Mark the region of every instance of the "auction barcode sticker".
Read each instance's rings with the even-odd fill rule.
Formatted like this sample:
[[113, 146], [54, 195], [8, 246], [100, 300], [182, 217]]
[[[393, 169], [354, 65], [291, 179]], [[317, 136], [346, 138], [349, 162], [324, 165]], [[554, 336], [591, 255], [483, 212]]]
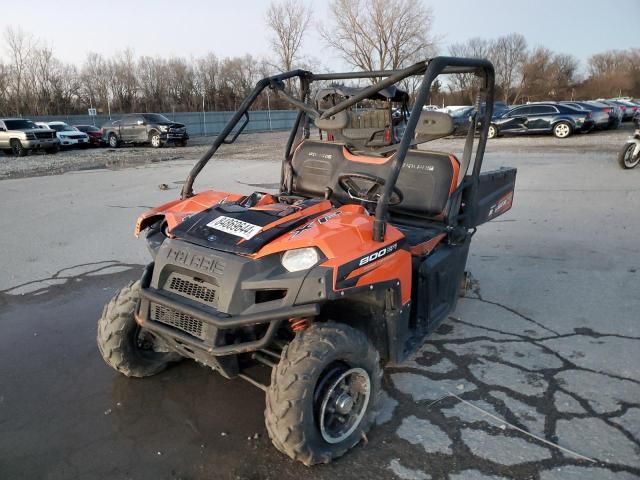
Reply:
[[220, 216], [207, 224], [208, 227], [243, 238], [243, 239], [248, 240], [255, 236], [263, 227], [229, 217], [224, 216]]

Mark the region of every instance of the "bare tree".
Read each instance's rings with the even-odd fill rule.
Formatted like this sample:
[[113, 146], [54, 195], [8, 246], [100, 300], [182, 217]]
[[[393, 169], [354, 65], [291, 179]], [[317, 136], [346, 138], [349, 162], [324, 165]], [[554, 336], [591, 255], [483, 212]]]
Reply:
[[35, 42], [32, 36], [19, 29], [15, 29], [10, 26], [5, 29], [4, 36], [6, 44], [6, 49], [10, 59], [10, 67], [13, 90], [14, 103], [13, 107], [16, 114], [20, 115], [23, 104], [23, 86], [31, 52]]
[[434, 50], [435, 42], [431, 27], [433, 20], [432, 10], [421, 3], [410, 0], [332, 0], [330, 10], [333, 14], [333, 21], [328, 27], [321, 29], [321, 34], [327, 44], [341, 55], [347, 63], [364, 70], [398, 69], [427, 56]]
[[278, 2], [272, 2], [269, 7], [266, 14], [267, 25], [271, 32], [269, 39], [275, 55], [277, 59], [276, 67], [285, 71], [289, 71], [294, 68], [294, 64], [299, 58], [299, 54], [302, 43], [310, 22], [312, 13], [311, 7], [301, 1], [293, 0], [285, 0]]
[[[527, 42], [523, 35], [516, 33], [512, 33], [505, 36], [500, 37], [493, 43], [489, 57], [494, 63], [496, 74], [496, 83], [502, 95], [503, 101], [508, 104], [512, 98], [512, 93], [513, 89], [519, 87], [522, 81], [522, 72], [524, 64], [527, 58]], [[513, 100], [516, 101], [518, 93], [516, 93]]]
[[[465, 42], [453, 44], [449, 46], [449, 54], [453, 56], [471, 58], [488, 58], [492, 50], [493, 42], [489, 40], [478, 37], [474, 37], [469, 39]], [[449, 85], [450, 90], [460, 92], [465, 103], [470, 104], [474, 101], [473, 95], [474, 90], [477, 86], [477, 78], [472, 74], [456, 74], [451, 77]]]

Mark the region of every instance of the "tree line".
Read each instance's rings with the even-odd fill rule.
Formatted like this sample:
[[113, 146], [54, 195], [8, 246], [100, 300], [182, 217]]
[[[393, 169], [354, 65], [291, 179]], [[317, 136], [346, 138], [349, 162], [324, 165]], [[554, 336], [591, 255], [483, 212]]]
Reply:
[[[543, 46], [529, 48], [525, 37], [517, 32], [494, 39], [472, 38], [462, 43], [453, 44], [449, 48], [449, 54], [455, 56], [488, 58], [495, 66], [497, 99], [509, 104], [523, 103], [529, 101], [608, 98], [623, 95], [640, 96], [640, 48], [630, 48], [626, 50], [612, 50], [592, 55], [587, 61], [587, 76], [580, 75], [580, 63], [573, 55], [555, 52]], [[470, 102], [470, 89], [473, 79], [467, 75], [455, 75], [446, 93], [438, 89], [436, 93], [450, 101]]]
[[[271, 56], [259, 59], [249, 54], [239, 57], [219, 57], [212, 53], [196, 58], [136, 56], [130, 49], [107, 56], [89, 52], [80, 64], [65, 63], [56, 58], [53, 48], [27, 32], [11, 27], [3, 31], [4, 49], [0, 51], [0, 115], [46, 115], [84, 113], [91, 106], [101, 112], [235, 110], [257, 81], [264, 76], [294, 68], [325, 70], [317, 59], [302, 56], [302, 47], [312, 29], [317, 29], [326, 47], [325, 51], [341, 57], [345, 63], [356, 69], [376, 70], [401, 68], [438, 53], [459, 56], [489, 58], [495, 64], [498, 99], [510, 104], [549, 99], [592, 98], [623, 95], [640, 96], [640, 48], [598, 53], [587, 59], [587, 75], [581, 75], [579, 61], [571, 55], [541, 47], [530, 48], [524, 36], [514, 33], [494, 39], [472, 38], [441, 51], [433, 31], [434, 14], [430, 8], [412, 0], [332, 0], [329, 4], [329, 17], [323, 22], [314, 22], [310, 4], [295, 0], [276, 0], [269, 5], [264, 16], [265, 28], [271, 48]], [[431, 103], [469, 103], [473, 78], [467, 75], [457, 75], [445, 82], [438, 82], [433, 86]], [[276, 96], [263, 94], [253, 108], [288, 108], [286, 102]], [[411, 94], [420, 79], [415, 79], [404, 84]]]

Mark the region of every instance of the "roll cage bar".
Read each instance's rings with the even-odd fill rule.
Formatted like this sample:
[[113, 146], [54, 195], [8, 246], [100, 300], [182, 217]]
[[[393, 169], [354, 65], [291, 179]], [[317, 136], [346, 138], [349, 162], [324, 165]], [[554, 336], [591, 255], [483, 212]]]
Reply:
[[[194, 166], [188, 175], [181, 193], [182, 200], [193, 196], [193, 185], [197, 176], [222, 144], [234, 142], [249, 122], [249, 109], [265, 88], [275, 90], [299, 110], [286, 146], [284, 169], [290, 168], [291, 149], [302, 124], [308, 136], [308, 119], [327, 118], [351, 107], [379, 91], [411, 76], [422, 75], [422, 80], [415, 99], [406, 128], [393, 159], [391, 170], [376, 206], [374, 224], [374, 241], [384, 241], [389, 199], [398, 178], [407, 153], [411, 146], [422, 109], [426, 102], [434, 80], [441, 74], [473, 74], [481, 78], [480, 92], [476, 100], [476, 107], [465, 143], [457, 189], [452, 195], [453, 201], [460, 205], [462, 188], [470, 188], [467, 209], [475, 209], [479, 177], [493, 111], [494, 91], [494, 69], [492, 63], [485, 59], [441, 56], [418, 62], [404, 69], [317, 74], [299, 69], [264, 78], [257, 82], [252, 92], [248, 95], [217, 137], [210, 148]], [[313, 81], [382, 78], [379, 81], [328, 109], [321, 112], [306, 102]], [[484, 100], [486, 107], [482, 115], [480, 133], [471, 175], [466, 175], [471, 162], [474, 135], [478, 120], [479, 106]], [[297, 77], [300, 81], [301, 98], [296, 98], [285, 91], [284, 81]], [[235, 128], [244, 117], [243, 123], [233, 132]]]

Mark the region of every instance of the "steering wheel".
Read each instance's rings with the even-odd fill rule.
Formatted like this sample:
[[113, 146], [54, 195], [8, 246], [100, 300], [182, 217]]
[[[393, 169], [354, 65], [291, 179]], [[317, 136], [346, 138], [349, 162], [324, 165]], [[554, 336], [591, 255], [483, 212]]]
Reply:
[[[338, 179], [338, 184], [342, 190], [346, 192], [352, 199], [373, 203], [377, 202], [381, 196], [382, 190], [385, 184], [385, 180], [377, 176], [361, 173], [350, 173], [340, 175]], [[403, 200], [403, 194], [398, 188], [394, 187], [389, 198], [389, 205], [394, 206], [400, 204]]]

